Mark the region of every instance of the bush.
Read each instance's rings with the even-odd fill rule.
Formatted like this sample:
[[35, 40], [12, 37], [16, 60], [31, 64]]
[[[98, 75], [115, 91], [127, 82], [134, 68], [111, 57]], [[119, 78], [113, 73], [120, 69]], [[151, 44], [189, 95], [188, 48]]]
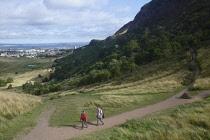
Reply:
[[11, 83], [8, 87], [8, 89], [12, 89], [12, 85]]
[[52, 84], [54, 85], [50, 85], [49, 90], [51, 92], [56, 92], [61, 90], [62, 88], [63, 87], [59, 84]]
[[42, 75], [40, 74], [39, 73], [38, 78], [42, 78]]
[[12, 83], [14, 81], [12, 77], [8, 77], [6, 81], [8, 83]]
[[7, 82], [4, 80], [0, 79], [0, 87], [3, 87], [7, 85]]
[[42, 82], [49, 82], [49, 78], [47, 77], [46, 77], [42, 79]]

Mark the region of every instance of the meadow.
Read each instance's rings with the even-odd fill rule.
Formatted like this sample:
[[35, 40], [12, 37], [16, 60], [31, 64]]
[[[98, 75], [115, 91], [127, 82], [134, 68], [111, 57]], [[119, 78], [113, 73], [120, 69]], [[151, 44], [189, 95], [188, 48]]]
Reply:
[[[19, 94], [6, 91], [0, 91], [0, 138], [10, 139], [14, 134], [17, 134], [17, 126], [19, 130], [20, 129], [19, 126], [23, 126], [23, 123], [25, 126], [25, 122], [27, 119], [22, 116], [32, 111], [38, 106], [43, 103], [40, 97], [30, 96], [32, 95]], [[28, 125], [32, 125], [30, 122]]]

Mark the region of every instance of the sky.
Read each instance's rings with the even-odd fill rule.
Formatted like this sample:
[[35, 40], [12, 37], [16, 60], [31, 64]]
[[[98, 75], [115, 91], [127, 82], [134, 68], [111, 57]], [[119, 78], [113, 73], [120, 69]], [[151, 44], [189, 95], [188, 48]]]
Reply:
[[37, 43], [52, 43], [75, 42], [88, 42], [94, 39], [104, 39], [107, 37], [112, 35], [124, 25], [130, 21], [132, 21], [142, 6], [151, 0], [0, 0], [0, 43], [17, 44], [24, 44], [28, 43], [32, 44]]

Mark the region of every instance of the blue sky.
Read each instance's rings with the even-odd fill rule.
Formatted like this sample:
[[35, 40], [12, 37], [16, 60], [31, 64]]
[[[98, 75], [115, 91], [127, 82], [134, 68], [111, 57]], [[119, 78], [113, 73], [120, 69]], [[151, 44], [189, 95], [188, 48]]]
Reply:
[[88, 42], [92, 39], [104, 39], [109, 36], [113, 35], [117, 30], [125, 24], [134, 19], [135, 15], [139, 12], [141, 7], [147, 3], [151, 0], [0, 0], [0, 43], [10, 43], [14, 44], [17, 43], [50, 43], [73, 42]]

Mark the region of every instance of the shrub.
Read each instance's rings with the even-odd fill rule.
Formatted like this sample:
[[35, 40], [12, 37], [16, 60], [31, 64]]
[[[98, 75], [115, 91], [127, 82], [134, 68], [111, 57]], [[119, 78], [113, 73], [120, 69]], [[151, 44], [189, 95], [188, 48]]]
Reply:
[[7, 85], [7, 82], [4, 80], [0, 79], [0, 87], [3, 87]]
[[42, 75], [40, 74], [39, 73], [38, 78], [42, 78]]
[[6, 81], [8, 83], [12, 83], [14, 81], [12, 77], [8, 77]]
[[11, 83], [8, 87], [8, 89], [12, 89], [12, 85]]

